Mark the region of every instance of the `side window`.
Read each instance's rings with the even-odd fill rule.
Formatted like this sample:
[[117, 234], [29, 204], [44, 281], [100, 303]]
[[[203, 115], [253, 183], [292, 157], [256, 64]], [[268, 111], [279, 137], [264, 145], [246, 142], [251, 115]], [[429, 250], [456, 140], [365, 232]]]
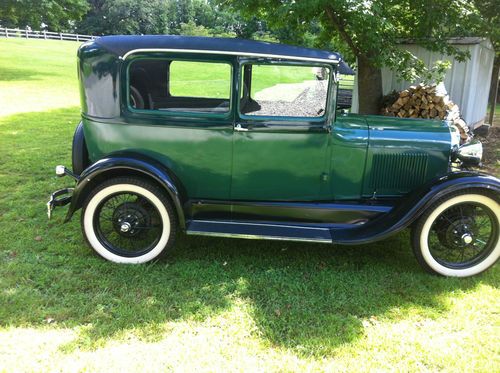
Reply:
[[231, 65], [226, 63], [159, 59], [139, 59], [131, 63], [128, 74], [129, 82], [129, 94], [128, 103], [131, 108], [139, 110], [147, 110], [171, 112], [227, 113], [229, 109], [231, 85]]
[[321, 117], [325, 114], [330, 73], [328, 68], [319, 66], [269, 65], [261, 64], [244, 64], [242, 74], [242, 92], [240, 100], [240, 112], [245, 115], [252, 116], [304, 117]]

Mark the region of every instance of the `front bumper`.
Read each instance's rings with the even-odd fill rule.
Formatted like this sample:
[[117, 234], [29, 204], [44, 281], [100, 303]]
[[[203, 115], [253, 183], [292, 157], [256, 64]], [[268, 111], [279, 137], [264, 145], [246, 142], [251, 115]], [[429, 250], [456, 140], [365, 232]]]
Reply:
[[[52, 211], [54, 210], [56, 206], [63, 206], [69, 204], [71, 201], [74, 188], [70, 187], [60, 189], [56, 191], [51, 194], [49, 200], [46, 205], [47, 205], [47, 211], [48, 219], [50, 219], [52, 215]], [[79, 177], [65, 167], [60, 165], [56, 167], [56, 176], [61, 177], [67, 175], [78, 181]]]
[[49, 200], [46, 205], [47, 205], [47, 211], [48, 219], [51, 219], [52, 212], [56, 206], [62, 206], [66, 205], [71, 202], [73, 192], [74, 188], [63, 188], [52, 193]]

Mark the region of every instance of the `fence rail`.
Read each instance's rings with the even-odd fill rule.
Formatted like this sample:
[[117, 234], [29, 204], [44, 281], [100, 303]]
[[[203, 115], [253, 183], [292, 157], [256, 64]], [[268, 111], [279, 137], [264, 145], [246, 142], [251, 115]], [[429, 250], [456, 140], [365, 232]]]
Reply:
[[17, 37], [29, 39], [41, 39], [64, 40], [82, 42], [96, 39], [96, 36], [79, 34], [65, 33], [54, 32], [46, 31], [36, 31], [24, 29], [0, 28], [0, 37], [4, 37], [8, 38], [13, 37]]

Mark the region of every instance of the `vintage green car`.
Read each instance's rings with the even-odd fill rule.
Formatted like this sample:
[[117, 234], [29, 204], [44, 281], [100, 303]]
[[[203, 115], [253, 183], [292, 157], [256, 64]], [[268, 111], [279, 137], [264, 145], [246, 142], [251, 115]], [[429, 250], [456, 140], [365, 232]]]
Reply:
[[482, 150], [480, 142], [459, 147], [459, 138], [453, 128], [443, 121], [348, 114], [336, 106], [340, 72], [348, 68], [337, 53], [272, 43], [234, 39], [170, 36], [109, 36], [83, 44], [78, 51], [78, 75], [80, 83], [82, 119], [74, 134], [72, 171], [60, 165], [55, 170], [59, 176], [68, 175], [76, 179], [76, 186], [55, 192], [48, 203], [49, 217], [53, 207], [70, 203], [66, 221], [80, 208], [83, 234], [91, 247], [104, 258], [118, 263], [145, 263], [166, 254], [173, 245], [178, 231], [196, 235], [316, 242], [335, 244], [361, 244], [383, 239], [408, 227], [412, 230], [412, 245], [418, 262], [429, 272], [447, 276], [470, 276], [486, 270], [499, 259], [500, 181], [492, 176], [452, 168], [480, 162]]

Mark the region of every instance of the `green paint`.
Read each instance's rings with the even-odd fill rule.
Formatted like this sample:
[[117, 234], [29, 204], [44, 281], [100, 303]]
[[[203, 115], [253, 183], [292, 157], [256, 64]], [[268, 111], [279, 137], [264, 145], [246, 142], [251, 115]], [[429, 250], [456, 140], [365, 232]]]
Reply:
[[[209, 93], [222, 98], [230, 88], [230, 107], [227, 113], [197, 113], [131, 109], [128, 105], [127, 69], [132, 61], [143, 58], [168, 58], [159, 52], [138, 54], [124, 61], [99, 48], [85, 47], [79, 51], [80, 61], [79, 65], [85, 133], [91, 160], [95, 161], [116, 151], [131, 150], [153, 157], [171, 169], [182, 182], [190, 198], [253, 200], [321, 201], [336, 200], [355, 200], [363, 197], [384, 196], [401, 196], [429, 180], [448, 172], [450, 145], [449, 129], [442, 122], [334, 113], [336, 85], [332, 80], [325, 116], [318, 118], [260, 117], [240, 115], [237, 98], [241, 96], [241, 71], [243, 64], [258, 60], [220, 55], [201, 55], [182, 53], [169, 53], [167, 57], [186, 61], [223, 62], [228, 64], [207, 64], [180, 62], [171, 71], [175, 76], [171, 87], [177, 95], [203, 95], [203, 73], [214, 83]], [[280, 82], [301, 82], [312, 75], [311, 64], [294, 62], [279, 78]], [[259, 78], [251, 91], [270, 86], [275, 65], [253, 67], [259, 70]], [[237, 123], [249, 130], [240, 132], [232, 130]], [[224, 77], [231, 76], [230, 86], [223, 88]]]

